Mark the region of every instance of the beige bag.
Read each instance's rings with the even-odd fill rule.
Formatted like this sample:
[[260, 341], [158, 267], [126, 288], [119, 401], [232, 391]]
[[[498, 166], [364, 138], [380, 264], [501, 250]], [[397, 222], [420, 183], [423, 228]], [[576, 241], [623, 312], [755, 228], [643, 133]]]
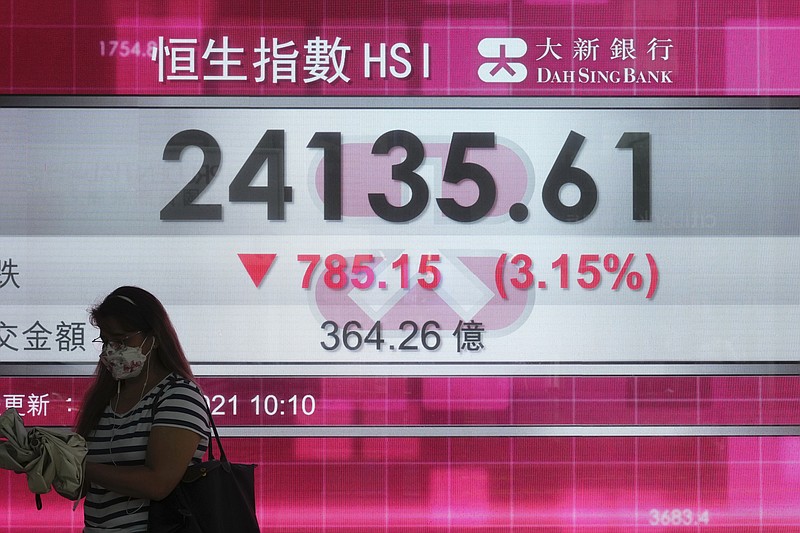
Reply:
[[84, 475], [85, 459], [87, 452], [85, 439], [78, 434], [39, 427], [26, 429], [16, 409], [10, 408], [0, 415], [0, 437], [8, 439], [4, 442], [0, 442], [0, 468], [27, 474], [28, 488], [36, 495], [37, 507], [41, 509], [41, 499], [39, 495], [48, 492], [53, 488], [61, 495], [73, 501], [80, 499]]

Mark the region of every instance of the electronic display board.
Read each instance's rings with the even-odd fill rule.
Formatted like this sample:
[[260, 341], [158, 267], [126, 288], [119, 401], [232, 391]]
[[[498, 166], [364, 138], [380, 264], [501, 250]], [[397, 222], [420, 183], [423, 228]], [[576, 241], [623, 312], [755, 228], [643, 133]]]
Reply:
[[[401, 6], [345, 5], [282, 6], [216, 5], [122, 8], [1, 6], [0, 42], [8, 43], [0, 83], [0, 393], [0, 411], [15, 407], [28, 425], [71, 428], [98, 359], [87, 309], [118, 285], [140, 285], [166, 304], [232, 459], [256, 463], [257, 510], [263, 531], [789, 531], [800, 527], [800, 399], [797, 264], [800, 192], [794, 152], [800, 143], [800, 78], [789, 66], [797, 52], [786, 46], [800, 29], [800, 15], [765, 1], [725, 7], [697, 1], [648, 7], [630, 1], [425, 3], [413, 17]], [[0, 531], [81, 531], [83, 511], [53, 493], [37, 511], [23, 477], [0, 470]], [[37, 55], [35, 43], [47, 33], [63, 41], [63, 49]]]

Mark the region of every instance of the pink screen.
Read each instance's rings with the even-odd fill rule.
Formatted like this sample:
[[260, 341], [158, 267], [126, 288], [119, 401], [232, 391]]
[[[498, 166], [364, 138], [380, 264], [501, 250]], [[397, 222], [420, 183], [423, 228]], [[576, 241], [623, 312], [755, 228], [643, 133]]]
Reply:
[[[200, 379], [232, 460], [256, 463], [257, 510], [263, 532], [470, 532], [748, 531], [768, 533], [800, 531], [800, 438], [785, 429], [800, 422], [800, 379], [793, 375], [672, 375], [668, 369], [661, 375], [492, 376], [350, 377], [329, 376], [263, 377], [202, 375]], [[746, 1], [498, 0], [399, 2], [113, 2], [0, 1], [0, 95], [26, 95], [368, 97], [664, 97], [795, 96], [800, 88], [800, 11], [792, 2], [775, 0]], [[0, 343], [0, 408], [17, 407], [28, 425], [71, 427], [88, 376], [5, 375]], [[23, 476], [0, 470], [0, 532], [81, 531], [82, 510], [51, 493], [38, 512]], [[314, 38], [339, 44], [341, 67], [321, 73], [302, 69]], [[512, 83], [487, 82], [485, 77], [518, 76], [513, 47], [525, 43], [527, 76]], [[299, 54], [294, 78], [276, 68], [282, 54]], [[269, 63], [256, 52], [264, 36], [272, 50]], [[368, 61], [367, 42], [373, 55], [385, 53], [386, 65]], [[227, 38], [228, 64], [220, 65], [220, 51]], [[171, 62], [173, 55], [183, 47], [185, 62]], [[0, 315], [3, 327], [14, 319]]]

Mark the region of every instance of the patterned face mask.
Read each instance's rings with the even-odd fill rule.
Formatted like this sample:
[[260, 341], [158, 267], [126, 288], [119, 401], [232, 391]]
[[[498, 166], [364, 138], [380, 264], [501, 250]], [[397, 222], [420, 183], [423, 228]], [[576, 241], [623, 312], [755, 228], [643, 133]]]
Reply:
[[145, 341], [139, 347], [121, 346], [110, 344], [105, 347], [103, 352], [100, 357], [100, 360], [109, 371], [114, 379], [121, 380], [132, 378], [138, 376], [141, 372], [148, 355], [152, 352], [152, 348], [146, 353], [141, 352]]

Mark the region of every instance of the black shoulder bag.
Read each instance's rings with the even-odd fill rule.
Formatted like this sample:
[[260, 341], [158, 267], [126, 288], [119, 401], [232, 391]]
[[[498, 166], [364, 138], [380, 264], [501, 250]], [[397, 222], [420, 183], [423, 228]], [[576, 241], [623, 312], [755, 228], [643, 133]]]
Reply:
[[[208, 460], [202, 463], [190, 465], [178, 486], [164, 500], [150, 502], [148, 531], [152, 533], [259, 533], [259, 527], [255, 511], [254, 472], [255, 464], [235, 464], [228, 461], [210, 411], [206, 405], [213, 436], [209, 441]], [[214, 439], [219, 449], [220, 459], [216, 461], [213, 451]]]

